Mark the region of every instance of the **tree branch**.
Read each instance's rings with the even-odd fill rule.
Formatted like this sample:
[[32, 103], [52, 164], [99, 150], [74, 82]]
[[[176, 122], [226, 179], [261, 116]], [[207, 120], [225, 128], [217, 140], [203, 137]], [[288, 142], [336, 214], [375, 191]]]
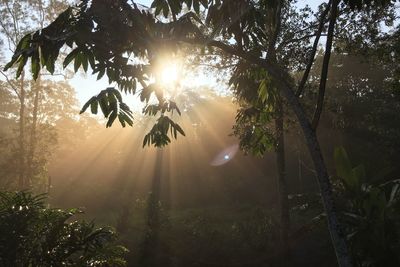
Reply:
[[313, 65], [319, 42], [325, 23], [325, 19], [329, 11], [331, 4], [332, 0], [331, 2], [330, 0], [327, 7], [321, 15], [318, 29], [315, 35], [316, 37], [314, 41], [311, 53], [304, 73], [301, 81], [296, 92], [296, 96], [300, 96], [303, 92], [306, 83], [312, 66]]
[[273, 59], [274, 58], [276, 57], [276, 52], [275, 48], [281, 29], [281, 19], [282, 5], [282, 1], [278, 1], [278, 3], [276, 9], [274, 20], [273, 31], [271, 40], [268, 47], [268, 51], [267, 56], [270, 56], [272, 52]]
[[18, 41], [18, 36], [20, 32], [19, 29], [18, 21], [15, 14], [11, 9], [9, 5], [8, 1], [6, 1], [6, 5], [7, 9], [13, 20], [13, 24], [14, 30], [15, 39], [11, 39], [14, 45], [16, 46]]
[[225, 64], [218, 66], [214, 64], [198, 63], [191, 63], [191, 65], [198, 66], [202, 66], [216, 69], [221, 70], [228, 69], [236, 66], [237, 65], [236, 63], [228, 64], [225, 65]]
[[327, 36], [327, 34], [318, 33], [318, 32], [314, 34], [312, 34], [304, 35], [304, 36], [297, 38], [293, 38], [284, 42], [281, 43], [281, 45], [285, 45], [295, 42], [301, 41], [305, 39], [308, 39], [314, 37], [318, 38], [318, 41], [321, 36]]
[[11, 87], [14, 91], [19, 99], [21, 100], [21, 97], [17, 89], [17, 87], [12, 80], [10, 80], [6, 74], [0, 69], [0, 73], [5, 77], [6, 81]]
[[327, 78], [328, 74], [329, 64], [331, 53], [333, 38], [337, 14], [338, 5], [340, 0], [333, 0], [332, 5], [329, 25], [324, 58], [323, 57], [323, 62], [320, 79], [319, 91], [318, 95], [317, 104], [312, 121], [312, 127], [315, 131], [319, 122], [323, 107]]

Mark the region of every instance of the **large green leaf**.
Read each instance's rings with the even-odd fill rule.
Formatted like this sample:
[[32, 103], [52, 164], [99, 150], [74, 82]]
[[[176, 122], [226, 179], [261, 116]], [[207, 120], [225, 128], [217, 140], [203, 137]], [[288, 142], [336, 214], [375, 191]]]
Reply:
[[352, 166], [347, 153], [343, 147], [336, 147], [334, 151], [334, 158], [337, 176], [343, 179], [347, 179], [348, 177], [352, 175]]

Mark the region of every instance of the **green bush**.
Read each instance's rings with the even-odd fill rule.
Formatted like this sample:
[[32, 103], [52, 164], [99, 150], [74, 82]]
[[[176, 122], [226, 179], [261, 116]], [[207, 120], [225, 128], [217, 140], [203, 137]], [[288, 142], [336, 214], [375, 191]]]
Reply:
[[400, 266], [400, 258], [399, 254], [400, 248], [400, 180], [394, 180], [383, 183], [373, 184], [366, 182], [366, 175], [363, 165], [353, 166], [346, 152], [342, 147], [335, 150], [335, 159], [337, 175], [339, 178], [339, 198], [342, 202], [342, 219], [346, 228], [347, 239], [349, 240], [354, 260], [357, 266]]
[[64, 210], [45, 207], [45, 195], [33, 195], [28, 192], [1, 192], [0, 197], [0, 266], [33, 266], [37, 267], [46, 266], [95, 266], [99, 267], [116, 266], [125, 266], [126, 263], [122, 256], [128, 251], [123, 247], [115, 244], [116, 236], [111, 228], [97, 228], [93, 222], [77, 221], [72, 217], [80, 211], [76, 209]]

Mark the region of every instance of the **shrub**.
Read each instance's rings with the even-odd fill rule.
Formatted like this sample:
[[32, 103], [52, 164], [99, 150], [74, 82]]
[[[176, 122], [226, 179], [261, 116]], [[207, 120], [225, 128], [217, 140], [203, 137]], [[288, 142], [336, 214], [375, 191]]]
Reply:
[[98, 267], [117, 266], [125, 266], [126, 263], [122, 256], [128, 251], [123, 247], [115, 244], [116, 236], [113, 230], [107, 227], [99, 228], [92, 222], [74, 220], [74, 216], [81, 211], [74, 209], [66, 210], [47, 208], [45, 204], [46, 195], [33, 195], [28, 192], [1, 192], [0, 197], [0, 266], [33, 266], [37, 267], [46, 266], [94, 266]]

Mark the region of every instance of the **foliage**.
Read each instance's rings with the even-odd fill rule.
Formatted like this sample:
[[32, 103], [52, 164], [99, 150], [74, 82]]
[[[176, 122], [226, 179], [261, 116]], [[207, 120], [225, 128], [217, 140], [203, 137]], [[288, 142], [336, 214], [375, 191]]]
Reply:
[[[321, 13], [313, 14], [308, 7], [297, 13], [290, 0], [282, 5], [282, 34], [276, 41], [269, 25], [274, 24], [273, 11], [276, 3], [265, 2], [255, 3], [248, 1], [154, 1], [151, 7], [156, 9], [154, 14], [135, 4], [130, 5], [125, 1], [117, 1], [112, 4], [105, 0], [93, 4], [86, 0], [77, 5], [66, 9], [56, 20], [43, 30], [25, 35], [18, 44], [17, 51], [5, 69], [18, 64], [17, 78], [30, 57], [32, 75], [36, 78], [41, 68], [46, 68], [50, 73], [54, 73], [54, 64], [62, 47], [66, 45], [71, 49], [63, 64], [66, 68], [73, 60], [75, 73], [81, 66], [86, 73], [90, 67], [99, 79], [106, 73], [110, 83], [115, 82], [121, 91], [136, 93], [138, 85], [142, 85], [141, 100], [148, 103], [151, 93], [157, 97], [158, 104], [148, 106], [144, 112], [149, 115], [156, 115], [158, 110], [164, 116], [166, 102], [170, 103], [162, 93], [165, 86], [158, 81], [152, 82], [150, 77], [157, 77], [156, 69], [162, 56], [175, 54], [181, 41], [197, 44], [208, 43], [207, 39], [220, 36], [226, 39], [234, 38], [237, 48], [246, 50], [254, 56], [270, 52], [271, 43], [277, 42], [278, 60], [281, 65], [297, 70], [305, 69], [305, 61], [309, 60], [310, 41], [313, 36], [314, 22], [309, 18], [313, 15], [318, 18]], [[110, 126], [117, 116], [123, 126], [131, 122], [128, 109], [115, 108], [113, 112], [103, 108], [102, 113], [108, 119], [107, 126]], [[168, 131], [153, 130], [161, 128], [156, 126], [147, 135], [144, 144], [163, 145], [169, 143]], [[350, 0], [343, 3], [351, 8], [375, 7], [389, 5], [393, 1], [362, 1]], [[93, 113], [97, 101], [107, 102], [107, 94], [100, 94], [86, 103], [85, 107], [91, 105]], [[172, 14], [172, 21], [163, 22], [155, 17], [161, 13], [166, 17]], [[176, 138], [175, 133], [180, 132], [180, 127], [175, 127], [176, 123], [170, 123], [170, 127], [175, 128], [169, 135]], [[203, 22], [199, 17], [201, 5], [207, 12]], [[117, 98], [115, 107], [125, 106], [121, 99]], [[238, 79], [240, 74], [236, 70], [231, 78]], [[243, 110], [238, 115], [239, 120], [246, 117]], [[177, 109], [176, 105], [167, 104], [171, 111]], [[159, 140], [156, 142], [148, 142], [148, 140]], [[260, 151], [266, 149], [264, 144]], [[272, 141], [267, 137], [266, 142]], [[187, 8], [188, 12], [182, 13]], [[257, 88], [249, 88], [253, 91]]]
[[[17, 188], [22, 189], [30, 188], [36, 190], [43, 191], [48, 189], [48, 180], [47, 165], [56, 148], [57, 136], [54, 126], [57, 120], [67, 117], [72, 117], [76, 115], [76, 99], [72, 88], [64, 81], [47, 80], [44, 72], [37, 75], [38, 81], [33, 81], [29, 74], [22, 72], [19, 79], [12, 78], [18, 70], [14, 68], [7, 73], [0, 70], [3, 79], [1, 83], [1, 103], [5, 104], [1, 113], [2, 127], [1, 144], [2, 156], [1, 160], [0, 185], [9, 190]], [[15, 51], [19, 40], [27, 33], [42, 27], [54, 19], [68, 5], [68, 1], [62, 0], [58, 1], [25, 0], [21, 1], [9, 0], [0, 1], [0, 15], [2, 23], [0, 23], [1, 54], [6, 54]], [[0, 64], [3, 68], [4, 61], [2, 57]]]
[[[253, 154], [261, 156], [267, 151], [277, 146], [276, 130], [272, 122], [276, 118], [284, 115], [278, 114], [277, 104], [282, 102], [277, 84], [272, 75], [263, 68], [240, 59], [233, 69], [229, 82], [240, 107], [237, 113], [234, 134], [238, 136], [240, 140], [241, 148]], [[295, 71], [304, 70], [311, 47], [311, 37], [313, 33], [313, 20], [318, 18], [320, 12], [315, 13], [307, 6], [298, 10], [292, 1], [263, 1], [255, 7], [254, 15], [257, 22], [266, 25], [251, 28], [257, 33], [258, 27], [262, 28], [264, 33], [263, 40], [254, 40], [243, 43], [253, 53], [266, 53], [268, 58], [271, 54], [271, 59], [288, 69]], [[280, 13], [281, 18], [277, 18], [275, 13]]]
[[0, 196], [0, 265], [5, 266], [102, 266], [126, 266], [123, 256], [126, 252], [125, 248], [114, 244], [116, 238], [115, 233], [109, 228], [96, 228], [93, 222], [77, 221], [72, 218], [80, 211], [75, 209], [65, 210], [46, 208], [44, 201], [45, 195], [33, 195], [28, 192], [2, 192]]
[[[26, 35], [19, 43], [16, 54], [6, 68], [18, 64], [20, 71], [16, 73], [18, 77], [28, 59], [31, 58], [32, 72], [35, 78], [38, 74], [41, 68], [45, 67], [52, 73], [54, 69], [54, 63], [62, 46], [65, 44], [72, 49], [64, 61], [64, 68], [74, 60], [74, 68], [76, 72], [82, 65], [84, 71], [88, 71], [88, 65], [100, 79], [106, 73], [110, 82], [116, 82], [121, 91], [136, 93], [139, 83], [142, 87], [141, 100], [148, 103], [152, 93], [157, 97], [158, 104], [149, 106], [144, 110], [147, 115], [156, 115], [159, 110], [162, 117], [165, 111], [171, 111], [176, 110], [180, 113], [175, 104], [165, 98], [162, 92], [165, 85], [150, 81], [150, 77], [157, 77], [156, 71], [159, 58], [167, 54], [174, 54], [176, 50], [175, 42], [179, 42], [180, 38], [194, 37], [202, 39], [204, 29], [200, 26], [204, 23], [194, 14], [190, 12], [175, 18], [182, 10], [183, 2], [155, 1], [152, 5], [155, 9], [155, 16], [162, 12], [166, 16], [171, 12], [174, 17], [172, 22], [163, 23], [154, 19], [153, 15], [134, 4], [131, 6], [124, 1], [116, 2], [110, 9], [106, 9], [100, 4], [90, 5], [87, 1], [83, 1], [77, 6], [71, 7], [64, 12], [50, 25], [41, 32], [37, 32]], [[228, 39], [232, 35], [238, 43], [258, 54], [267, 52], [263, 47], [270, 37], [264, 33], [265, 21], [269, 19], [268, 14], [264, 14], [263, 10], [271, 8], [268, 3], [263, 3], [259, 6], [247, 2], [235, 3], [229, 1], [223, 2], [189, 1], [184, 4], [189, 10], [192, 6], [198, 15], [200, 4], [209, 11], [205, 20], [208, 28], [212, 31], [211, 36], [221, 35]], [[300, 57], [290, 56], [294, 53], [305, 58], [306, 54], [300, 47], [307, 47], [307, 38], [297, 38], [296, 32], [298, 27], [308, 27], [311, 34], [311, 28], [306, 19], [310, 10], [303, 9], [307, 15], [298, 19], [284, 20], [291, 23], [283, 25], [287, 39], [281, 42], [282, 61], [288, 61], [297, 66], [296, 60]], [[159, 145], [171, 142], [166, 131], [151, 131], [144, 143]], [[296, 12], [287, 4], [284, 8], [284, 15], [290, 17], [296, 16]], [[103, 110], [104, 116], [109, 119], [107, 125], [111, 125], [117, 115], [109, 116], [107, 110]], [[171, 127], [175, 128], [171, 133], [171, 137], [176, 137], [174, 133], [181, 132], [179, 127], [175, 127], [176, 123], [170, 123]], [[99, 94], [96, 99], [104, 98], [103, 102], [107, 102], [105, 94]], [[293, 40], [300, 40], [301, 44], [293, 45]], [[151, 139], [161, 139], [156, 142], [146, 142]], [[85, 106], [92, 105], [93, 97]], [[123, 125], [128, 121], [120, 120]], [[170, 108], [165, 110], [165, 104]], [[170, 43], [167, 38], [174, 40]], [[243, 15], [240, 10], [244, 10]]]
[[[396, 73], [392, 72], [395, 68], [393, 62], [374, 58], [376, 56], [368, 56], [357, 53], [345, 54], [336, 54], [332, 54], [332, 64], [329, 79], [329, 92], [327, 92], [327, 120], [332, 128], [338, 131], [343, 139], [342, 144], [346, 146], [354, 157], [365, 164], [367, 173], [371, 174], [369, 178], [380, 179], [387, 177], [397, 177], [400, 171], [396, 163], [399, 159], [398, 149], [400, 137], [400, 119], [397, 115], [400, 109], [398, 92], [399, 88], [396, 84]], [[390, 48], [385, 51], [389, 54]], [[375, 53], [369, 49], [370, 54]], [[374, 153], [370, 153], [373, 149]]]
[[[74, 70], [78, 71], [81, 66], [85, 72], [90, 66], [94, 74], [98, 73], [98, 80], [106, 73], [110, 83], [114, 82], [118, 84], [119, 89], [126, 92], [135, 93], [138, 83], [143, 85], [142, 96], [148, 102], [150, 94], [156, 93], [159, 104], [154, 106], [163, 115], [165, 111], [164, 106], [167, 99], [163, 96], [161, 88], [165, 85], [157, 83], [151, 83], [149, 79], [156, 76], [154, 66], [159, 63], [151, 60], [148, 65], [141, 62], [147, 57], [151, 58], [162, 54], [166, 47], [146, 47], [159, 35], [168, 34], [163, 24], [155, 21], [151, 14], [140, 10], [136, 5], [132, 7], [124, 1], [117, 2], [106, 9], [101, 5], [89, 5], [87, 1], [83, 1], [77, 6], [68, 8], [50, 25], [42, 30], [29, 34], [22, 38], [17, 47], [17, 51], [12, 60], [6, 67], [6, 69], [18, 63], [17, 78], [20, 74], [28, 59], [31, 58], [32, 73], [35, 78], [43, 66], [51, 73], [54, 73], [54, 64], [64, 43], [72, 49], [63, 62], [65, 67], [74, 60]], [[116, 91], [112, 91], [111, 98], [113, 105], [102, 105], [106, 107], [117, 107], [112, 110], [108, 108], [102, 109], [103, 114], [108, 119], [107, 126], [111, 126], [117, 116], [122, 125], [131, 124], [131, 113], [120, 97], [114, 97]], [[90, 105], [93, 111], [97, 111], [95, 103], [100, 102], [106, 103], [110, 101], [110, 95], [111, 89], [107, 89], [95, 97], [88, 101], [84, 107], [83, 111]], [[162, 137], [163, 141], [158, 143], [169, 142], [165, 132], [154, 131], [149, 134], [154, 138]], [[179, 22], [182, 27], [184, 22], [190, 21], [189, 17], [182, 17]], [[175, 109], [176, 105], [169, 105], [168, 111]], [[129, 64], [134, 59], [139, 59], [139, 63]], [[183, 35], [191, 29], [184, 29]], [[172, 128], [176, 124], [171, 124]]]
[[[256, 155], [262, 156], [266, 151], [275, 147], [275, 134], [272, 126], [271, 128], [272, 121], [275, 116], [275, 104], [277, 100], [277, 93], [272, 81], [268, 75], [264, 70], [248, 66], [244, 63], [236, 65], [234, 72], [235, 72], [230, 81], [232, 87], [233, 87], [240, 106], [236, 116], [236, 123], [234, 126], [234, 134], [240, 138], [240, 145], [242, 149]], [[252, 90], [257, 87], [259, 90]]]
[[101, 111], [108, 120], [106, 126], [106, 127], [110, 127], [113, 123], [117, 116], [122, 126], [125, 127], [126, 123], [132, 127], [133, 122], [132, 113], [128, 106], [122, 101], [122, 97], [119, 91], [118, 91], [113, 88], [108, 88], [102, 91], [96, 96], [91, 98], [82, 108], [81, 113], [85, 112], [85, 111], [90, 105], [91, 112], [96, 115], [98, 111], [98, 106], [100, 106]]
[[353, 257], [359, 266], [398, 266], [400, 263], [400, 258], [398, 254], [400, 247], [400, 216], [400, 181], [396, 180], [382, 184], [375, 185], [365, 183], [366, 175], [363, 165], [353, 166], [345, 150], [341, 147], [335, 150], [335, 159], [337, 175], [340, 179], [342, 188], [339, 193], [343, 196], [344, 204], [343, 220], [345, 221], [347, 237], [351, 245]]

